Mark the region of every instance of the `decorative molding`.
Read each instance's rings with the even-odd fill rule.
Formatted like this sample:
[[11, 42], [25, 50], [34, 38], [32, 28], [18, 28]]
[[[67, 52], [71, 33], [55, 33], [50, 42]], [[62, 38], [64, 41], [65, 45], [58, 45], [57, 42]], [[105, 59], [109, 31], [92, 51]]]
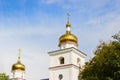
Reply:
[[84, 57], [84, 59], [87, 55], [81, 51], [73, 47], [70, 48], [62, 49], [50, 52], [47, 53], [51, 56], [62, 54], [66, 54], [64, 53], [71, 52], [72, 51], [76, 53], [82, 57]]
[[66, 65], [62, 65], [53, 67], [49, 67], [49, 69], [57, 69], [70, 67], [74, 67], [78, 69], [79, 69], [79, 66], [77, 66], [73, 64], [68, 64]]

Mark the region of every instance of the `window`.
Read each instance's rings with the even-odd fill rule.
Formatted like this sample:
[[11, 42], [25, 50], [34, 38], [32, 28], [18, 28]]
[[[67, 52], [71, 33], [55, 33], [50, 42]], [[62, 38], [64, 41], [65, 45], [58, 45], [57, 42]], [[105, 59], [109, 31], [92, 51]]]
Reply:
[[79, 62], [81, 62], [79, 57], [78, 59], [77, 57], [77, 64], [81, 70], [81, 63]]
[[64, 57], [61, 57], [59, 58], [60, 64], [64, 64]]
[[77, 64], [80, 64], [80, 58], [77, 58]]

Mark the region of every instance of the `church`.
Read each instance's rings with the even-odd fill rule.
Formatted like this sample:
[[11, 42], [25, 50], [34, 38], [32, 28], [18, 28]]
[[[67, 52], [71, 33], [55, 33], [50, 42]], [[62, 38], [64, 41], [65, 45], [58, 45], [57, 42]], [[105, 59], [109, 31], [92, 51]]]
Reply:
[[[66, 26], [66, 30], [65, 34], [64, 34], [59, 38], [59, 42], [58, 47], [59, 45], [59, 50], [55, 50], [55, 51], [48, 52], [50, 58], [49, 62], [50, 60], [49, 73], [49, 78], [47, 79], [40, 79], [43, 80], [78, 80], [78, 76], [79, 76], [80, 69], [82, 69], [85, 64], [85, 59], [87, 55], [81, 51], [79, 50], [78, 49], [78, 39], [75, 35], [71, 33], [71, 29], [70, 18], [69, 20], [70, 16], [68, 13], [68, 20]], [[20, 49], [18, 53], [18, 58], [17, 63], [13, 64], [11, 72], [12, 72], [13, 76], [13, 78], [9, 80], [25, 80], [25, 68], [24, 64], [21, 63], [20, 58]]]

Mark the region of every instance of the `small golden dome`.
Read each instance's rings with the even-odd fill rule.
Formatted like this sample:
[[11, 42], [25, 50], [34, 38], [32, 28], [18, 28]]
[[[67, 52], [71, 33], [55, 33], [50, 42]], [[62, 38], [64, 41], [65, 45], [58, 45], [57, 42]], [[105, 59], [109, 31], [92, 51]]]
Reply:
[[16, 62], [18, 63], [13, 64], [12, 69], [12, 71], [16, 70], [20, 70], [25, 71], [25, 66], [20, 62]]
[[16, 70], [20, 70], [25, 71], [25, 67], [24, 64], [21, 63], [20, 58], [20, 49], [18, 49], [18, 58], [17, 63], [13, 64], [12, 69], [12, 71]]
[[59, 47], [61, 43], [64, 42], [75, 42], [78, 46], [78, 40], [76, 36], [70, 33], [67, 33], [63, 35], [59, 38]]

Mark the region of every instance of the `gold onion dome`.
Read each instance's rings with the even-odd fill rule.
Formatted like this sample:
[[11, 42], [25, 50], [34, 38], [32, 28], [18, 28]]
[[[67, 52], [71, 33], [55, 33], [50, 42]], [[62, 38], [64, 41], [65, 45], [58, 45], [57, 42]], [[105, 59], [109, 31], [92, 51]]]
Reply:
[[70, 33], [67, 33], [63, 35], [59, 38], [59, 45], [63, 42], [75, 42], [78, 46], [78, 41], [76, 36]]
[[12, 69], [12, 71], [16, 70], [20, 70], [25, 71], [25, 65], [21, 63], [20, 58], [20, 48], [19, 51], [18, 59], [17, 63], [13, 64]]
[[20, 70], [25, 71], [25, 67], [22, 63], [21, 65], [21, 62], [16, 62], [18, 63], [13, 64], [12, 68], [12, 72], [14, 70]]
[[70, 29], [71, 25], [69, 21], [69, 13], [68, 16], [68, 21], [66, 25], [67, 31], [66, 29], [66, 33], [62, 35], [59, 39], [59, 45], [60, 47], [61, 43], [68, 42], [72, 42], [76, 44], [78, 47], [78, 40], [76, 36], [72, 34], [71, 35]]

